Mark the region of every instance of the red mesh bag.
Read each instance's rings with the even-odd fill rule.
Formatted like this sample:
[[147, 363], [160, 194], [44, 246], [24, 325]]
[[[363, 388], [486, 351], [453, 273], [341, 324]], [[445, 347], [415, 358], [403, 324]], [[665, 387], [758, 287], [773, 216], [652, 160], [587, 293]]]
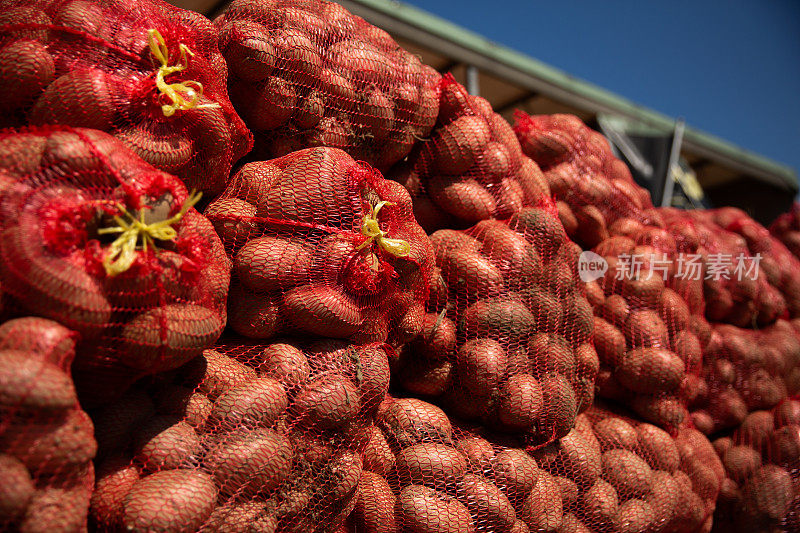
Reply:
[[233, 102], [250, 129], [256, 133], [256, 157], [263, 159], [278, 157], [309, 146], [328, 146], [343, 149], [352, 156], [382, 169], [407, 156], [418, 137], [426, 137], [435, 123], [438, 105], [436, 87], [439, 75], [415, 56], [405, 51], [384, 31], [353, 15], [337, 3], [308, 0], [234, 0], [216, 23], [220, 33], [220, 47], [231, 71], [229, 88]]
[[800, 223], [799, 219], [800, 211], [800, 204], [795, 203], [790, 211], [778, 217], [769, 228], [771, 234], [781, 241], [786, 247], [795, 257], [800, 258]]
[[800, 401], [787, 399], [772, 410], [753, 411], [733, 433], [716, 439], [713, 444], [725, 468], [726, 477], [722, 484], [715, 519], [715, 531], [726, 532], [764, 531], [791, 532], [800, 530], [800, 493], [798, 481], [798, 468], [800, 464]]
[[778, 320], [774, 325], [756, 331], [725, 324], [716, 324], [706, 347], [702, 382], [700, 386], [702, 393], [696, 397], [690, 405], [695, 426], [708, 435], [739, 426], [752, 411], [771, 409], [790, 396], [800, 393], [800, 337], [788, 321]]
[[229, 324], [237, 333], [263, 340], [285, 331], [348, 339], [358, 342], [385, 341], [404, 342], [420, 332], [428, 290], [435, 261], [429, 239], [414, 219], [409, 194], [397, 183], [383, 179], [378, 172], [336, 148], [321, 147], [302, 150], [272, 161], [247, 163], [235, 176], [227, 190], [205, 212], [217, 229], [234, 264], [234, 280], [229, 308]]
[[524, 206], [534, 205], [550, 195], [550, 191], [537, 165], [523, 154], [510, 126], [500, 115], [493, 112], [489, 103], [481, 97], [469, 95], [464, 87], [456, 82], [451, 75], [446, 75], [440, 82], [440, 103], [437, 125], [428, 138], [422, 140], [408, 159], [395, 166], [387, 175], [405, 186], [414, 199], [414, 212], [421, 225], [429, 232], [442, 228], [464, 228], [482, 220], [493, 218], [508, 218]]
[[230, 103], [226, 90], [227, 66], [217, 47], [217, 33], [211, 22], [197, 13], [179, 9], [159, 0], [109, 1], [66, 0], [10, 0], [4, 3], [0, 24], [0, 82], [7, 90], [0, 107], [3, 125], [9, 126], [59, 124], [103, 130], [114, 135], [150, 164], [180, 177], [189, 188], [216, 195], [225, 187], [233, 163], [249, 151], [253, 139]]
[[210, 222], [190, 207], [197, 200], [178, 179], [148, 165], [111, 135], [93, 130], [53, 127], [0, 133], [0, 228], [0, 278], [4, 291], [11, 296], [18, 311], [52, 319], [81, 334], [73, 369], [85, 406], [119, 393], [139, 376], [178, 367], [214, 343], [225, 325], [225, 307], [231, 267]]
[[98, 530], [243, 532], [256, 530], [304, 533], [337, 531], [356, 504], [356, 490], [364, 465], [360, 453], [367, 445], [367, 430], [388, 389], [390, 347], [381, 343], [356, 347], [338, 340], [320, 340], [302, 343], [286, 339], [266, 346], [233, 342], [216, 347], [179, 369], [144, 381], [121, 400], [94, 414], [100, 440], [98, 478], [90, 512]]
[[8, 321], [0, 325], [0, 481], [0, 528], [4, 531], [85, 531], [90, 496], [94, 482], [93, 459], [97, 450], [91, 419], [81, 408], [70, 373], [70, 366], [75, 355], [75, 333], [56, 323], [42, 318], [26, 317]]
[[578, 283], [576, 271], [580, 249], [569, 241], [551, 205], [538, 208], [523, 208], [507, 222], [485, 220], [466, 231], [440, 230], [431, 235], [436, 255], [439, 282], [432, 292], [421, 336], [405, 346], [394, 366], [394, 375], [399, 386], [414, 393], [437, 398], [447, 406], [449, 412], [463, 419], [480, 421], [495, 430], [522, 434], [530, 444], [540, 444], [565, 435], [573, 425], [575, 416], [592, 403], [595, 377], [599, 363], [591, 341], [593, 327], [591, 307]]

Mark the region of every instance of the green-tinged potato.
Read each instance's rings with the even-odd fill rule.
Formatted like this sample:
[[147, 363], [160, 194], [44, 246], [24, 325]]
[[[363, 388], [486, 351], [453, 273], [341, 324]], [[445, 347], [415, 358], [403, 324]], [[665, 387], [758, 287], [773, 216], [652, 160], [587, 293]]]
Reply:
[[600, 359], [603, 363], [614, 368], [619, 364], [625, 355], [626, 347], [626, 343], [625, 338], [621, 331], [605, 320], [596, 316], [594, 318], [594, 344]]
[[293, 405], [292, 409], [307, 425], [324, 429], [333, 429], [342, 428], [354, 421], [358, 415], [362, 405], [358, 390], [348, 378], [340, 374], [330, 373], [311, 382], [302, 390], [298, 394]]
[[139, 469], [136, 465], [132, 464], [129, 457], [125, 455], [111, 457], [102, 463], [97, 470], [96, 479], [90, 502], [90, 513], [94, 518], [96, 522], [110, 528], [116, 528], [121, 526], [124, 498], [140, 477]]
[[223, 427], [233, 427], [243, 424], [256, 425], [266, 427], [271, 426], [286, 409], [288, 405], [288, 398], [282, 385], [275, 379], [267, 377], [261, 377], [252, 379], [231, 389], [219, 396], [213, 406], [208, 421], [210, 425], [219, 425]]
[[158, 390], [155, 396], [158, 413], [174, 415], [181, 419], [191, 426], [196, 429], [202, 429], [205, 425], [213, 405], [207, 396], [201, 392], [196, 392], [189, 388], [178, 385], [168, 385]]
[[366, 431], [366, 444], [362, 453], [363, 465], [364, 470], [370, 471], [385, 477], [394, 469], [396, 461], [394, 454], [380, 429], [375, 426], [370, 426]]
[[508, 366], [508, 359], [506, 353], [501, 344], [492, 339], [481, 338], [468, 341], [461, 346], [456, 357], [456, 367], [460, 384], [467, 389], [481, 396], [488, 396], [492, 394], [505, 374]]
[[92, 419], [94, 423], [99, 455], [106, 455], [113, 452], [126, 450], [130, 443], [133, 431], [153, 416], [155, 410], [151, 398], [142, 389], [131, 389], [116, 402], [105, 405], [93, 414]]
[[501, 396], [497, 408], [498, 421], [503, 427], [513, 430], [523, 430], [531, 428], [539, 421], [540, 414], [544, 407], [543, 389], [539, 382], [532, 376], [528, 374], [515, 374], [508, 379], [500, 391]]
[[662, 427], [674, 428], [679, 426], [685, 419], [688, 415], [687, 409], [679, 399], [670, 395], [656, 395], [643, 394], [636, 395], [631, 399], [630, 406], [639, 416], [653, 423]]
[[353, 515], [356, 529], [365, 533], [394, 533], [396, 529], [395, 518], [395, 506], [396, 498], [386, 480], [380, 475], [367, 471], [362, 473], [358, 486], [358, 498]]
[[127, 531], [159, 531], [192, 532], [198, 529], [213, 511], [218, 492], [209, 474], [194, 470], [169, 470], [155, 473], [142, 479], [135, 483], [123, 500], [123, 525]]
[[72, 70], [62, 75], [49, 84], [31, 109], [30, 120], [33, 125], [58, 124], [88, 128], [105, 131], [110, 129], [116, 116], [117, 106], [114, 95], [118, 81], [114, 79], [112, 74], [98, 68], [83, 68]]
[[38, 417], [32, 420], [27, 418], [11, 420], [0, 437], [0, 448], [21, 460], [32, 474], [37, 475], [48, 473], [57, 473], [84, 463], [94, 458], [97, 451], [97, 444], [94, 437], [94, 427], [90, 418], [83, 410], [73, 409], [62, 415]]
[[146, 422], [134, 435], [134, 448], [137, 458], [141, 461], [145, 468], [153, 471], [160, 470], [176, 469], [185, 464], [189, 464], [190, 460], [201, 451], [201, 443], [200, 438], [194, 429], [187, 423], [172, 415], [161, 415], [153, 418]]
[[204, 214], [212, 223], [217, 233], [225, 246], [235, 252], [256, 236], [261, 234], [260, 225], [256, 219], [257, 208], [253, 204], [238, 198], [223, 198], [215, 201], [206, 208]]
[[514, 508], [506, 496], [495, 484], [480, 476], [466, 473], [460, 483], [460, 498], [481, 527], [486, 527], [501, 531], [505, 531], [511, 528], [516, 520], [516, 514]]
[[496, 454], [493, 464], [496, 484], [515, 502], [522, 502], [533, 489], [539, 478], [539, 470], [536, 460], [521, 449], [509, 448]]
[[30, 475], [23, 463], [10, 455], [0, 454], [0, 478], [4, 481], [0, 486], [0, 522], [5, 523], [12, 522], [24, 512], [35, 491], [34, 485]]
[[614, 526], [616, 531], [620, 533], [639, 533], [645, 531], [649, 531], [653, 523], [654, 513], [651, 505], [646, 501], [639, 499], [630, 499], [619, 506], [617, 514], [613, 521]]
[[122, 342], [126, 347], [125, 363], [134, 368], [150, 372], [164, 371], [176, 368], [199, 355], [216, 341], [225, 325], [221, 316], [214, 310], [191, 304], [171, 304], [147, 311], [135, 317], [123, 327], [121, 335]]
[[260, 501], [247, 501], [242, 503], [228, 502], [215, 508], [212, 513], [203, 525], [201, 530], [205, 533], [275, 533], [279, 524], [276, 518], [267, 514], [267, 504]]
[[467, 469], [467, 462], [466, 457], [453, 447], [447, 445], [435, 443], [423, 443], [410, 446], [397, 453], [395, 470], [403, 485], [411, 483], [443, 488], [445, 484], [452, 482], [461, 477]]
[[637, 426], [636, 430], [639, 440], [639, 445], [638, 454], [655, 470], [663, 470], [671, 473], [678, 469], [680, 465], [680, 454], [673, 438], [665, 431], [651, 424], [642, 423]]
[[243, 429], [222, 437], [216, 446], [210, 449], [206, 458], [206, 463], [221, 493], [225, 495], [230, 495], [240, 490], [249, 495], [261, 494], [265, 495], [283, 483], [291, 471], [293, 460], [293, 448], [291, 442], [285, 436], [268, 429]]
[[74, 356], [75, 334], [68, 329], [56, 322], [47, 319], [35, 317], [24, 317], [10, 320], [0, 325], [0, 349], [10, 349], [36, 353], [50, 363], [61, 366], [71, 362]]
[[678, 511], [679, 495], [682, 489], [670, 474], [661, 470], [653, 472], [653, 480], [651, 493], [644, 499], [650, 506], [653, 512], [653, 528], [656, 532], [665, 531], [669, 531], [667, 527], [675, 517]]
[[462, 220], [471, 223], [490, 218], [497, 208], [497, 202], [489, 190], [474, 179], [457, 176], [438, 175], [429, 179], [427, 185], [427, 193], [436, 206], [449, 214]]
[[306, 282], [312, 260], [311, 255], [302, 244], [280, 238], [270, 237], [262, 237], [248, 241], [239, 251], [234, 260], [234, 270], [243, 286], [256, 291], [267, 292], [282, 290], [284, 291], [293, 286]]
[[459, 322], [459, 330], [470, 337], [480, 336], [494, 338], [499, 340], [512, 339], [516, 342], [534, 332], [536, 322], [535, 318], [522, 301], [516, 299], [498, 298], [491, 298], [478, 301], [465, 310]]
[[277, 380], [286, 388], [297, 386], [305, 382], [309, 377], [311, 370], [308, 360], [303, 352], [290, 344], [278, 343], [267, 346], [257, 358], [261, 361], [257, 367], [260, 374]]
[[252, 293], [241, 288], [238, 284], [233, 284], [228, 300], [228, 323], [233, 330], [244, 336], [255, 339], [267, 339], [275, 335], [284, 326], [283, 317], [278, 303], [275, 298]]
[[384, 431], [387, 438], [396, 442], [401, 446], [405, 446], [422, 441], [433, 440], [449, 442], [452, 437], [452, 428], [449, 418], [441, 409], [431, 404], [415, 398], [403, 398], [401, 399], [388, 399], [380, 406], [376, 420], [379, 427]]
[[561, 524], [563, 517], [563, 504], [558, 484], [552, 476], [546, 472], [540, 470], [536, 483], [519, 510], [520, 517], [533, 531], [555, 531]]
[[685, 374], [685, 363], [671, 351], [663, 348], [654, 347], [652, 348], [636, 348], [627, 352], [616, 368], [615, 376], [623, 386], [632, 391], [645, 394], [651, 394], [663, 391], [671, 391], [678, 388]]
[[462, 174], [472, 166], [478, 155], [482, 153], [490, 139], [491, 133], [488, 125], [482, 117], [466, 115], [458, 118], [441, 129], [430, 142], [425, 145], [439, 172], [445, 175], [453, 176]]
[[503, 275], [499, 268], [491, 261], [477, 252], [473, 252], [466, 249], [457, 249], [450, 251], [437, 251], [437, 263], [441, 269], [441, 274], [452, 295], [465, 300], [471, 300], [487, 298], [500, 294], [504, 287]]
[[617, 448], [625, 449], [635, 452], [638, 448], [639, 444], [638, 435], [635, 429], [627, 422], [620, 418], [614, 417], [609, 417], [594, 423], [594, 431], [602, 449], [607, 450]]
[[64, 488], [55, 486], [42, 487], [34, 493], [23, 516], [20, 521], [17, 531], [21, 533], [45, 533], [53, 531], [53, 526], [57, 525], [59, 531], [70, 532], [80, 532], [85, 526], [86, 516], [90, 495], [90, 491], [84, 486], [78, 484], [73, 487]]
[[584, 514], [589, 522], [593, 524], [603, 525], [610, 524], [617, 514], [619, 504], [619, 500], [617, 490], [607, 482], [599, 478], [593, 486], [584, 493], [582, 497], [582, 502]]
[[397, 504], [396, 521], [404, 525], [410, 533], [476, 533], [475, 525], [467, 508], [455, 499], [442, 492], [421, 485], [409, 485], [400, 492]]
[[56, 411], [68, 409], [76, 404], [77, 398], [74, 386], [70, 377], [60, 367], [41, 359], [31, 358], [30, 352], [6, 349], [0, 351], [0, 406], [7, 408], [15, 408], [28, 409], [39, 411]]
[[345, 338], [357, 333], [363, 324], [364, 318], [361, 310], [353, 300], [335, 288], [324, 285], [303, 285], [289, 291], [284, 294], [281, 308], [284, 315], [294, 326], [303, 331], [317, 335], [338, 338]]
[[625, 496], [643, 497], [650, 493], [652, 480], [652, 471], [649, 465], [637, 455], [629, 450], [615, 449], [604, 452], [602, 457], [603, 469], [603, 478], [607, 481], [621, 494]]
[[755, 450], [748, 446], [732, 446], [721, 455], [722, 460], [727, 476], [740, 483], [744, 482], [756, 472], [761, 466], [761, 455]]

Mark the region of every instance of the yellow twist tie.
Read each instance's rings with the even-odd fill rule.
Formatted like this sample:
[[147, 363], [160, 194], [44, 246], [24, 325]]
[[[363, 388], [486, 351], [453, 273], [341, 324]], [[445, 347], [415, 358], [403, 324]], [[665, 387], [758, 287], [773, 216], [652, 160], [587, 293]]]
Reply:
[[144, 222], [144, 209], [141, 210], [139, 220], [120, 204], [116, 204], [119, 210], [130, 219], [130, 223], [115, 215], [114, 219], [118, 226], [98, 229], [98, 234], [120, 233], [119, 237], [110, 245], [109, 252], [102, 262], [108, 276], [113, 277], [128, 270], [136, 259], [136, 249], [140, 236], [142, 240], [142, 249], [146, 252], [149, 246], [153, 251], [157, 249], [155, 240], [167, 241], [176, 239], [177, 231], [171, 226], [179, 221], [200, 199], [203, 193], [193, 193], [185, 202], [179, 212], [168, 219], [148, 224]]
[[156, 76], [156, 85], [160, 93], [168, 97], [172, 103], [162, 105], [163, 116], [170, 117], [178, 110], [220, 107], [219, 104], [197, 104], [203, 92], [203, 85], [199, 82], [191, 80], [179, 83], [166, 84], [165, 77], [173, 73], [180, 72], [186, 69], [188, 65], [188, 58], [195, 54], [184, 44], [179, 44], [180, 58], [174, 66], [169, 66], [169, 51], [163, 37], [157, 29], [148, 29], [149, 45], [152, 55], [161, 63]]
[[377, 219], [379, 212], [384, 205], [395, 205], [390, 202], [382, 201], [372, 207], [369, 214], [364, 215], [361, 227], [361, 233], [368, 238], [356, 248], [360, 250], [369, 245], [373, 240], [384, 250], [390, 254], [399, 257], [407, 256], [411, 250], [409, 243], [406, 240], [386, 238], [386, 233], [381, 230]]

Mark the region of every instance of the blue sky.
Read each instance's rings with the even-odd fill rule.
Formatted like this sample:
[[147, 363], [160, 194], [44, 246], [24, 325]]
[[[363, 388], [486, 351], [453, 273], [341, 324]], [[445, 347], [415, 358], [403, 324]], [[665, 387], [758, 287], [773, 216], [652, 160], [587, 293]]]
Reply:
[[685, 117], [688, 124], [800, 170], [800, 0], [645, 0], [571, 0], [547, 1], [403, 0], [579, 77], [666, 114]]

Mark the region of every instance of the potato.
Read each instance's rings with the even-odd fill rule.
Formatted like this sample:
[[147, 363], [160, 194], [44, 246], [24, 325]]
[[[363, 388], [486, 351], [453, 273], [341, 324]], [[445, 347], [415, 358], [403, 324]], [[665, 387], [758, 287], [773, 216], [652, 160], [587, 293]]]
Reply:
[[489, 190], [474, 179], [443, 175], [439, 175], [429, 178], [427, 185], [427, 193], [436, 206], [451, 215], [466, 222], [472, 223], [489, 218], [498, 210], [502, 208]]
[[531, 337], [528, 343], [528, 352], [531, 362], [534, 366], [535, 373], [540, 376], [547, 374], [551, 372], [556, 372], [566, 376], [572, 377], [575, 373], [575, 355], [573, 350], [569, 343], [562, 336], [555, 334], [538, 333]]
[[800, 425], [786, 425], [776, 430], [772, 436], [769, 447], [771, 461], [777, 464], [784, 465], [790, 468], [800, 461]]
[[189, 461], [201, 451], [201, 441], [194, 429], [187, 423], [182, 421], [174, 415], [161, 415], [153, 418], [145, 423], [134, 435], [134, 447], [137, 458], [143, 463], [144, 467], [150, 470], [165, 470], [178, 468]]
[[663, 430], [650, 424], [642, 423], [637, 426], [636, 431], [639, 439], [639, 445], [638, 454], [655, 470], [663, 470], [671, 473], [678, 469], [680, 465], [680, 457], [678, 449], [672, 437]]
[[74, 356], [75, 337], [73, 332], [56, 322], [42, 318], [34, 317], [24, 317], [10, 320], [0, 325], [0, 350], [10, 349], [31, 352], [41, 356], [47, 361], [56, 365], [61, 366], [70, 362]]
[[31, 358], [30, 352], [15, 350], [5, 349], [0, 351], [0, 406], [7, 408], [17, 408], [41, 411], [55, 411], [67, 409], [75, 405], [77, 401], [75, 389], [71, 379], [61, 368], [44, 360]]
[[453, 250], [445, 252], [437, 252], [437, 263], [441, 269], [441, 273], [452, 295], [471, 300], [487, 298], [500, 294], [504, 287], [504, 281], [502, 272], [492, 261], [476, 252], [465, 250]]
[[[97, 68], [83, 68], [65, 73], [50, 83], [35, 103], [30, 112], [30, 122], [35, 125], [52, 124], [66, 124], [72, 126], [106, 131], [110, 129], [116, 115], [117, 105], [113, 97], [114, 91], [113, 86], [116, 82], [115, 75]], [[92, 109], [92, 113], [87, 113], [86, 109]]]
[[387, 399], [380, 407], [376, 420], [379, 427], [385, 432], [386, 436], [400, 445], [405, 446], [425, 440], [435, 439], [440, 441], [449, 442], [452, 437], [452, 427], [449, 419], [442, 409], [423, 401], [413, 398], [403, 398], [401, 399]]
[[467, 468], [466, 457], [451, 446], [434, 443], [424, 443], [410, 446], [397, 453], [395, 470], [400, 478], [402, 484], [412, 483], [426, 485], [441, 488], [463, 475]]
[[501, 340], [523, 338], [533, 333], [536, 323], [536, 319], [522, 302], [516, 299], [496, 298], [489, 298], [478, 301], [465, 310], [459, 322], [459, 330], [470, 336], [484, 336]]
[[255, 501], [248, 501], [242, 503], [230, 502], [216, 507], [202, 527], [202, 532], [215, 533], [275, 533], [278, 526], [277, 518], [266, 514], [267, 508], [265, 502]]
[[456, 343], [456, 327], [454, 322], [446, 317], [430, 313], [426, 313], [423, 318], [423, 322], [422, 329], [419, 336], [416, 341], [412, 343], [413, 349], [416, 353], [432, 359], [442, 359], [448, 357], [455, 351]]
[[602, 457], [603, 469], [603, 478], [611, 484], [617, 491], [625, 496], [641, 497], [647, 495], [651, 489], [652, 471], [648, 464], [637, 455], [629, 450], [613, 449], [603, 453]]
[[217, 496], [217, 490], [213, 483], [211, 476], [203, 472], [191, 470], [169, 470], [155, 473], [136, 482], [123, 500], [123, 526], [130, 531], [173, 531], [192, 532], [201, 526], [213, 511]]
[[563, 376], [557, 373], [551, 373], [543, 378], [540, 383], [543, 397], [543, 406], [542, 414], [543, 420], [540, 425], [539, 432], [541, 437], [551, 439], [557, 439], [566, 435], [573, 427], [578, 408], [578, 401], [574, 390], [570, 382]]
[[159, 389], [155, 396], [157, 403], [157, 411], [162, 414], [175, 415], [195, 429], [202, 429], [205, 425], [213, 405], [206, 395], [200, 392], [195, 392], [188, 388], [178, 385], [169, 385]]
[[338, 338], [345, 338], [357, 333], [363, 324], [364, 318], [361, 310], [352, 299], [335, 288], [324, 285], [311, 285], [299, 286], [287, 292], [283, 295], [282, 311], [286, 318], [296, 327], [302, 331], [317, 335]]
[[210, 309], [190, 304], [171, 304], [140, 313], [122, 328], [121, 340], [126, 349], [125, 363], [133, 368], [154, 372], [169, 370], [177, 367], [196, 357], [215, 342], [221, 333], [224, 326], [222, 318], [218, 313]]
[[101, 464], [97, 470], [96, 480], [90, 502], [90, 513], [96, 522], [110, 528], [120, 527], [123, 513], [123, 499], [140, 477], [139, 468], [131, 462], [127, 454], [110, 457]]
[[310, 253], [302, 243], [268, 236], [264, 236], [249, 241], [239, 250], [234, 259], [234, 270], [243, 286], [256, 291], [267, 292], [285, 290], [306, 280], [312, 264], [312, 258]]
[[761, 467], [761, 456], [757, 451], [747, 446], [733, 446], [722, 454], [721, 458], [726, 471], [727, 476], [736, 481], [741, 483], [748, 479], [753, 473]]
[[555, 479], [559, 486], [563, 503], [565, 509], [574, 509], [578, 501], [580, 494], [580, 490], [577, 484], [572, 479], [561, 476], [555, 476]]
[[743, 422], [747, 416], [748, 410], [746, 405], [740, 394], [735, 389], [725, 389], [716, 394], [710, 410], [712, 416], [717, 422], [718, 428], [731, 427], [737, 426]]
[[631, 348], [650, 347], [658, 347], [667, 348], [669, 345], [669, 334], [666, 326], [655, 312], [650, 310], [645, 309], [631, 312], [624, 326], [624, 331], [628, 344]]
[[230, 357], [212, 349], [206, 349], [201, 356], [183, 366], [183, 382], [190, 387], [197, 386], [199, 391], [207, 395], [210, 399], [214, 400], [227, 391], [236, 387], [256, 377], [256, 373], [254, 369]]
[[787, 400], [777, 406], [774, 412], [775, 427], [781, 427], [785, 425], [792, 424], [796, 425], [800, 424], [800, 401], [792, 400]]
[[558, 484], [550, 474], [540, 470], [537, 481], [520, 509], [520, 518], [534, 531], [553, 531], [557, 529], [563, 520], [563, 505]]
[[745, 506], [769, 520], [776, 522], [782, 519], [785, 515], [794, 493], [791, 478], [787, 471], [775, 465], [766, 465], [758, 469], [755, 473], [745, 484], [742, 490], [745, 497]]
[[331, 373], [310, 382], [304, 389], [299, 392], [291, 409], [296, 415], [302, 419], [304, 424], [325, 429], [340, 429], [354, 421], [358, 415], [361, 408], [361, 402], [358, 391], [349, 379], [339, 373]]
[[472, 470], [476, 468], [481, 471], [491, 467], [492, 462], [495, 458], [495, 452], [491, 443], [485, 439], [476, 435], [472, 435], [468, 434], [457, 441], [455, 446], [467, 459]]
[[231, 434], [225, 435], [217, 444], [209, 450], [206, 460], [207, 467], [213, 473], [215, 481], [223, 495], [230, 495], [242, 489], [246, 494], [267, 493], [282, 484], [291, 471], [293, 460], [293, 448], [291, 442], [285, 436], [268, 429], [242, 429]]
[[640, 499], [630, 499], [619, 506], [617, 514], [613, 521], [614, 526], [616, 531], [620, 533], [637, 533], [649, 530], [653, 523], [654, 512], [651, 505], [645, 501]]
[[596, 438], [589, 432], [581, 432], [573, 429], [556, 444], [558, 452], [555, 457], [555, 463], [551, 466], [542, 464], [553, 474], [561, 474], [576, 482], [580, 487], [591, 487], [602, 473], [601, 448]]
[[601, 361], [605, 364], [614, 367], [620, 363], [624, 356], [626, 349], [626, 343], [624, 335], [616, 328], [608, 322], [599, 317], [594, 316], [594, 342], [597, 353]]
[[535, 459], [522, 450], [514, 448], [507, 448], [496, 455], [493, 464], [496, 484], [516, 502], [524, 500], [533, 488], [538, 479], [539, 468]]
[[611, 294], [606, 299], [600, 310], [601, 316], [610, 323], [619, 328], [624, 327], [631, 310], [626, 299], [618, 294]]
[[381, 476], [385, 477], [395, 468], [395, 456], [381, 430], [374, 426], [370, 426], [366, 431], [366, 444], [362, 453], [363, 465], [364, 470], [373, 472]]
[[24, 464], [14, 457], [6, 454], [0, 454], [0, 478], [4, 479], [0, 487], [0, 522], [5, 523], [12, 522], [24, 512], [36, 491], [30, 475]]
[[475, 524], [466, 507], [455, 499], [443, 493], [424, 486], [416, 485], [410, 485], [402, 489], [398, 498], [396, 519], [411, 533], [476, 533]]
[[500, 381], [505, 375], [508, 364], [508, 359], [505, 351], [500, 343], [492, 339], [481, 338], [468, 341], [461, 346], [456, 357], [456, 366], [460, 385], [481, 396], [489, 396], [497, 387]]
[[497, 409], [498, 420], [504, 427], [514, 430], [523, 430], [533, 427], [537, 422], [544, 405], [543, 389], [538, 381], [532, 376], [528, 374], [515, 374], [508, 379], [501, 389], [501, 395]]
[[519, 232], [523, 232], [528, 240], [533, 243], [544, 259], [550, 259], [567, 239], [566, 233], [557, 216], [547, 210], [536, 207], [525, 207], [509, 219], [509, 226]]
[[767, 371], [762, 368], [751, 372], [745, 377], [741, 386], [742, 397], [750, 410], [763, 409], [767, 409], [773, 407], [786, 397], [786, 389], [785, 384], [781, 380], [770, 375]]
[[477, 156], [483, 151], [490, 139], [490, 128], [484, 119], [476, 116], [465, 115], [456, 119], [438, 131], [430, 143], [426, 145], [438, 171], [445, 175], [461, 175], [472, 166]]
[[635, 395], [630, 401], [630, 407], [641, 417], [657, 425], [665, 427], [678, 427], [684, 420], [688, 414], [687, 410], [680, 400], [673, 396], [667, 395], [663, 396], [643, 394], [641, 395]]
[[511, 503], [495, 484], [480, 476], [466, 473], [460, 484], [462, 493], [461, 500], [470, 511], [474, 518], [481, 527], [486, 527], [502, 531], [510, 529], [516, 520], [516, 513]]
[[353, 515], [356, 529], [368, 533], [394, 533], [396, 527], [394, 509], [396, 498], [386, 480], [380, 475], [368, 471], [363, 473], [358, 484], [358, 498]]
[[616, 369], [615, 376], [625, 387], [635, 392], [650, 394], [657, 392], [674, 390], [679, 386], [684, 376], [685, 366], [682, 360], [671, 351], [657, 347], [647, 348], [649, 347], [633, 349], [627, 352]]
[[679, 501], [679, 494], [682, 489], [669, 473], [662, 471], [653, 471], [653, 477], [652, 490], [645, 500], [650, 505], [653, 512], [653, 529], [656, 531], [667, 531], [667, 528], [677, 514], [677, 508]]
[[94, 438], [94, 427], [88, 415], [83, 410], [73, 409], [62, 416], [12, 419], [7, 419], [8, 424], [0, 437], [0, 446], [5, 452], [18, 457], [35, 476], [47, 473], [57, 473], [84, 463], [94, 458], [97, 451], [97, 444]]
[[90, 494], [88, 487], [79, 483], [74, 486], [49, 486], [41, 488], [34, 493], [16, 531], [27, 533], [44, 533], [52, 530], [55, 523], [61, 531], [78, 532], [85, 526], [86, 515]]
[[617, 514], [619, 502], [618, 501], [618, 494], [615, 488], [607, 482], [599, 478], [593, 486], [586, 491], [582, 497], [583, 510], [584, 514], [587, 518], [588, 522], [599, 525], [610, 524]]
[[620, 418], [612, 416], [599, 421], [594, 424], [594, 431], [602, 449], [607, 450], [617, 448], [626, 449], [635, 453], [639, 446], [639, 439], [638, 432], [627, 422]]
[[286, 409], [288, 405], [288, 398], [282, 385], [276, 380], [266, 377], [252, 379], [222, 394], [216, 401], [213, 406], [208, 420], [209, 424], [220, 425], [224, 428], [233, 427], [244, 424], [271, 426]]

